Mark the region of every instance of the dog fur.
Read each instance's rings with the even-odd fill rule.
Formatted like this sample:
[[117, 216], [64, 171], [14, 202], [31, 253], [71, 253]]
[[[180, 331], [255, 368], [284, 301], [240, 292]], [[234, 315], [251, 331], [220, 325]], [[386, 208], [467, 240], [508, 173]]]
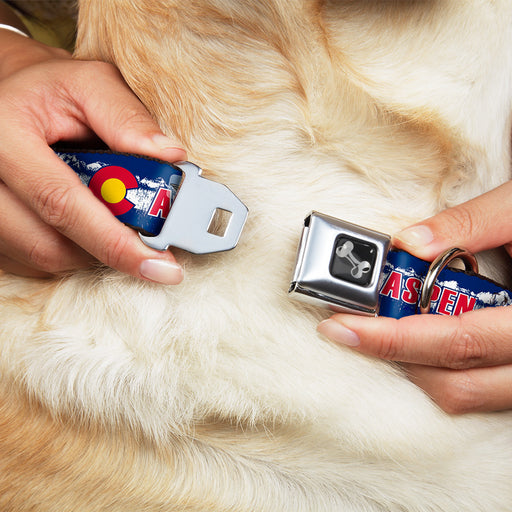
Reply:
[[[316, 324], [330, 313], [291, 301], [287, 295], [303, 218], [312, 209], [388, 233], [498, 186], [509, 178], [512, 83], [512, 4], [507, 0], [398, 0], [392, 1], [236, 0], [80, 0], [77, 58], [113, 62], [165, 132], [183, 141], [191, 160], [204, 168], [205, 175], [228, 185], [249, 207], [249, 220], [236, 250], [201, 257], [175, 251], [187, 275], [182, 285], [172, 287], [143, 282], [104, 268], [79, 272], [53, 281], [0, 276], [0, 511], [202, 511], [368, 511], [512, 511], [512, 417], [511, 413], [448, 415], [407, 379], [398, 365], [369, 358], [329, 343], [315, 332]], [[467, 401], [462, 378], [459, 392], [449, 398], [460, 406]]]

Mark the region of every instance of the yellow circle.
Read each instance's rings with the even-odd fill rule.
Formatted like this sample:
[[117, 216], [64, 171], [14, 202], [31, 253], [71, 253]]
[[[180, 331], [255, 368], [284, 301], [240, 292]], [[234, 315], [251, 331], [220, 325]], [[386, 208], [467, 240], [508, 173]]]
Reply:
[[103, 183], [101, 187], [101, 195], [104, 200], [109, 203], [118, 203], [123, 200], [126, 194], [126, 187], [122, 181], [116, 178], [110, 178]]

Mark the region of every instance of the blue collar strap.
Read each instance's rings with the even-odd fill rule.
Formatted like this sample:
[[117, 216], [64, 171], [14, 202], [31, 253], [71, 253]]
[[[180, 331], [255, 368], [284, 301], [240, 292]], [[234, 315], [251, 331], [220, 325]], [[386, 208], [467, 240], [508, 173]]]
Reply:
[[[105, 151], [57, 151], [57, 155], [77, 173], [83, 183], [88, 186], [96, 197], [106, 205], [119, 220], [139, 231], [144, 242], [153, 248], [164, 250], [169, 246], [178, 247], [194, 253], [204, 253], [228, 250], [236, 246], [248, 214], [246, 206], [225, 186], [202, 177], [200, 168], [189, 162], [180, 162], [174, 165], [154, 159]], [[371, 315], [378, 314], [397, 318], [417, 314], [422, 287], [430, 269], [430, 264], [403, 251], [389, 250], [389, 236], [315, 212], [306, 218], [293, 280], [289, 292], [297, 298], [329, 307], [334, 310]], [[432, 289], [429, 312], [434, 314], [457, 315], [466, 311], [491, 306], [512, 305], [512, 292], [477, 274], [444, 267]], [[211, 222], [217, 209], [231, 214], [225, 233], [221, 235], [210, 231]]]
[[[403, 251], [390, 249], [390, 236], [313, 211], [305, 220], [298, 251], [296, 265], [289, 292], [292, 297], [310, 303], [324, 306], [334, 311], [362, 314], [370, 316], [379, 315], [397, 318], [426, 312], [434, 314], [456, 315], [470, 310], [493, 306], [506, 306], [512, 304], [512, 293], [503, 287], [475, 273], [456, 270], [445, 266], [452, 259], [465, 255], [471, 262], [474, 258], [466, 252], [456, 249], [447, 252], [431, 264]], [[423, 303], [426, 296], [426, 307]]]
[[[506, 306], [512, 304], [512, 293], [496, 283], [480, 275], [474, 273], [446, 267], [441, 270], [433, 287], [430, 303], [430, 313], [445, 315], [457, 315], [467, 311], [485, 307]], [[421, 291], [431, 264], [416, 257], [404, 251], [396, 250], [390, 250], [387, 255], [382, 277], [380, 292], [380, 304], [379, 315], [397, 318], [417, 314]]]
[[[228, 250], [236, 246], [247, 217], [248, 211], [241, 201], [225, 186], [202, 177], [200, 168], [189, 162], [180, 162], [173, 164], [140, 156], [102, 151], [57, 151], [57, 155], [77, 173], [81, 180], [93, 193], [122, 222], [139, 231], [143, 242], [156, 249], [165, 250], [169, 246], [178, 247], [194, 253], [207, 253]], [[211, 226], [218, 212], [226, 213], [224, 231], [214, 230]]]

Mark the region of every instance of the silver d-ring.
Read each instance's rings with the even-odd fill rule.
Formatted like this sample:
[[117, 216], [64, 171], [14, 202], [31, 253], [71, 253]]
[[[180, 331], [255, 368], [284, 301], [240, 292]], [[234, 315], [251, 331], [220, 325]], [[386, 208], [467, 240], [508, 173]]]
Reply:
[[455, 259], [461, 259], [464, 263], [466, 271], [471, 271], [478, 274], [478, 263], [474, 255], [465, 249], [455, 247], [447, 250], [441, 254], [431, 263], [422, 287], [419, 304], [420, 313], [425, 314], [430, 312], [430, 305], [435, 283], [440, 273], [449, 263]]

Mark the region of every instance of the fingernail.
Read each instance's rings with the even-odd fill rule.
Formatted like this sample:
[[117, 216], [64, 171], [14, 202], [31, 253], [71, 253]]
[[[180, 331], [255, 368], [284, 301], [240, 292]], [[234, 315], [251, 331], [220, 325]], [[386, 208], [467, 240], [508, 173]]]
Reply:
[[402, 243], [411, 247], [421, 247], [426, 246], [433, 242], [434, 236], [430, 228], [424, 225], [420, 225], [407, 228], [395, 235], [394, 238]]
[[178, 157], [184, 159], [186, 158], [186, 153], [184, 149], [180, 147], [180, 144], [176, 141], [162, 134], [155, 134], [152, 138], [152, 140], [157, 147], [162, 151], [172, 152], [182, 156]]
[[360, 342], [359, 336], [353, 331], [336, 321], [331, 319], [323, 320], [318, 326], [317, 329], [319, 333], [325, 336], [332, 341], [348, 346], [354, 347], [359, 346]]
[[183, 270], [181, 266], [175, 263], [160, 259], [147, 259], [142, 262], [139, 269], [140, 274], [147, 279], [163, 284], [175, 285], [180, 283], [183, 279]]

